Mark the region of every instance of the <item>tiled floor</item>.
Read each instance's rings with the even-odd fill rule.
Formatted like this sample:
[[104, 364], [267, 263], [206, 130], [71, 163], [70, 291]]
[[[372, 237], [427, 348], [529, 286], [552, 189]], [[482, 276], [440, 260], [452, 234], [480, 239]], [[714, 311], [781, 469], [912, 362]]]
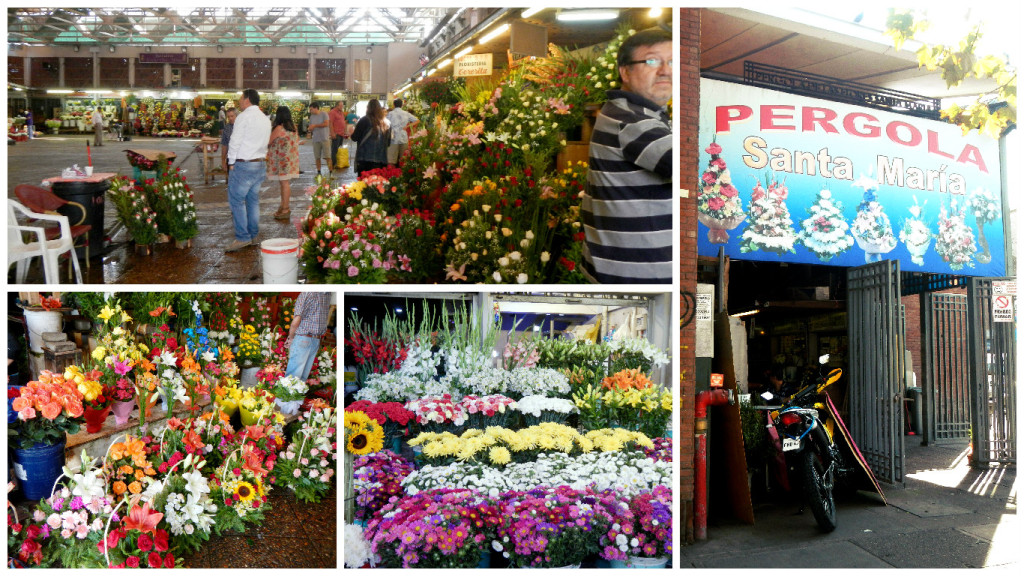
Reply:
[[[199, 140], [148, 138], [138, 138], [129, 142], [106, 142], [103, 147], [91, 149], [96, 172], [118, 172], [129, 176], [133, 173], [124, 150], [136, 148], [168, 150], [177, 153], [175, 165], [183, 169], [195, 195], [200, 231], [189, 249], [176, 249], [172, 243], [156, 245], [152, 256], [137, 256], [122, 231], [110, 238], [111, 248], [101, 257], [93, 257], [87, 271], [83, 262], [83, 279], [87, 284], [106, 283], [142, 284], [222, 283], [241, 284], [264, 282], [258, 245], [225, 255], [222, 249], [234, 239], [225, 181], [222, 175], [206, 186], [200, 172], [200, 154], [187, 155]], [[62, 169], [74, 164], [85, 165], [85, 137], [45, 136], [40, 138], [8, 147], [8, 197], [14, 198], [14, 186], [24, 183], [39, 185], [44, 179], [59, 175]], [[301, 175], [291, 183], [291, 222], [276, 221], [272, 215], [280, 205], [279, 183], [266, 181], [260, 192], [260, 240], [298, 237], [296, 225], [305, 214], [310, 203], [305, 191], [312, 186], [316, 172], [310, 140], [304, 138], [299, 148]], [[104, 226], [109, 236], [116, 220], [112, 203], [107, 202]], [[338, 185], [353, 181], [355, 176], [351, 168], [333, 174]], [[27, 282], [43, 282], [37, 258], [29, 274]], [[62, 282], [67, 282], [67, 272], [63, 268]], [[326, 174], [327, 166], [323, 162], [322, 171]]]
[[261, 525], [251, 527], [243, 534], [214, 537], [196, 553], [183, 559], [183, 565], [188, 568], [337, 568], [336, 552], [337, 526], [335, 491], [330, 492], [327, 498], [316, 504], [306, 504], [297, 500], [287, 489], [277, 487], [269, 494], [272, 508]]

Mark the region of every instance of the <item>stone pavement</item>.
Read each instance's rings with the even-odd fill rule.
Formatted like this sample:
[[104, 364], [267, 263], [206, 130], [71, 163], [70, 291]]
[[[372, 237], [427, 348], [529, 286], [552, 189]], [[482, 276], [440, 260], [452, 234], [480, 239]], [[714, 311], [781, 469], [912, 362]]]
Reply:
[[[176, 249], [172, 243], [156, 245], [152, 256], [137, 256], [123, 231], [110, 236], [116, 220], [112, 203], [107, 203], [104, 223], [112, 246], [102, 258], [93, 258], [89, 268], [82, 262], [84, 282], [88, 284], [109, 283], [134, 284], [246, 284], [263, 282], [259, 246], [254, 246], [226, 255], [223, 250], [234, 238], [224, 176], [220, 175], [206, 186], [200, 167], [201, 154], [197, 152], [188, 157], [190, 151], [200, 142], [196, 139], [160, 138], [136, 138], [129, 142], [106, 141], [101, 148], [92, 148], [93, 164], [97, 172], [117, 172], [131, 176], [132, 171], [124, 150], [142, 148], [173, 151], [178, 157], [173, 165], [182, 169], [195, 195], [200, 231], [189, 249]], [[62, 169], [76, 164], [85, 165], [85, 141], [92, 136], [47, 136], [8, 147], [7, 194], [14, 199], [14, 186], [24, 183], [39, 185], [44, 179], [59, 175]], [[260, 240], [298, 237], [297, 224], [311, 205], [306, 190], [312, 186], [316, 174], [310, 139], [303, 139], [300, 148], [301, 175], [291, 183], [291, 222], [277, 221], [272, 217], [280, 202], [279, 184], [266, 180], [260, 192]], [[36, 258], [27, 279], [29, 283], [43, 283], [42, 273]], [[354, 181], [355, 175], [351, 167], [333, 175], [338, 184]], [[62, 264], [62, 281], [67, 282], [66, 264]], [[328, 172], [324, 162], [322, 172]]]
[[776, 502], [756, 505], [754, 526], [725, 522], [708, 525], [708, 540], [680, 548], [680, 565], [684, 568], [955, 568], [994, 567], [1016, 569], [1021, 563], [1021, 532], [1017, 517], [1016, 466], [995, 467], [985, 470], [972, 470], [967, 464], [966, 445], [922, 447], [914, 436], [906, 437], [906, 487], [882, 486], [889, 506], [882, 505], [879, 497], [861, 492], [850, 500], [837, 502], [838, 528], [832, 534], [820, 534], [809, 509], [798, 515], [798, 502]]

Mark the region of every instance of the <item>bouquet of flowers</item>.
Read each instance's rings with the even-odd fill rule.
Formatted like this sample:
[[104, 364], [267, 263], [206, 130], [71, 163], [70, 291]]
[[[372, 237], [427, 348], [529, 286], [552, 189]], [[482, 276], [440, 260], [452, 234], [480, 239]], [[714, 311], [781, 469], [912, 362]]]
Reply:
[[261, 333], [274, 328], [273, 316], [271, 310], [270, 300], [267, 298], [255, 298], [251, 301], [250, 312], [250, 321], [256, 332]]
[[137, 244], [144, 245], [153, 244], [156, 240], [159, 233], [156, 214], [149, 205], [145, 192], [131, 180], [122, 176], [117, 176], [112, 180], [108, 195], [116, 208], [118, 220], [126, 227]]
[[539, 353], [538, 367], [562, 370], [581, 368], [596, 370], [602, 370], [609, 356], [611, 349], [608, 343], [594, 343], [584, 340], [576, 339], [572, 340], [560, 339], [542, 339], [537, 342], [537, 349]]
[[866, 261], [870, 261], [877, 255], [887, 253], [895, 247], [897, 242], [888, 215], [884, 212], [884, 208], [877, 200], [878, 183], [870, 178], [864, 177], [853, 184], [864, 189], [863, 199], [857, 209], [857, 215], [851, 226], [851, 232], [861, 248], [866, 252]]
[[413, 412], [406, 409], [402, 403], [396, 402], [382, 402], [376, 403], [365, 400], [359, 400], [346, 407], [345, 412], [358, 411], [363, 412], [383, 428], [385, 440], [390, 441], [407, 434], [409, 422], [416, 416]]
[[261, 363], [262, 357], [262, 350], [258, 334], [252, 324], [246, 324], [239, 336], [239, 343], [236, 358], [241, 367], [246, 368], [257, 366]]
[[37, 444], [53, 445], [62, 442], [67, 434], [77, 433], [84, 420], [83, 395], [72, 381], [65, 380], [63, 376], [45, 370], [40, 373], [39, 380], [30, 382], [21, 388], [19, 396], [13, 400], [12, 407], [18, 414], [18, 420], [9, 428], [9, 436], [13, 444], [21, 448], [29, 448]]
[[365, 413], [358, 411], [346, 411], [344, 415], [345, 439], [347, 452], [359, 456], [383, 450], [384, 434], [383, 428]]
[[621, 499], [610, 497], [605, 499], [613, 516], [606, 532], [602, 533], [600, 538], [601, 550], [600, 556], [608, 560], [628, 560], [632, 557], [654, 558], [672, 555], [672, 498], [671, 487], [664, 485], [657, 485], [652, 490]]
[[815, 203], [807, 209], [808, 217], [801, 222], [802, 229], [797, 238], [805, 247], [822, 261], [826, 262], [844, 252], [852, 246], [854, 241], [849, 232], [849, 226], [843, 215], [841, 203], [833, 199], [831, 191], [823, 188], [818, 194]]
[[514, 417], [513, 411], [517, 406], [517, 402], [499, 393], [485, 396], [466, 395], [459, 403], [467, 416], [467, 427], [484, 429], [490, 426], [505, 427]]
[[276, 472], [280, 482], [289, 487], [295, 494], [297, 499], [306, 502], [318, 502], [331, 487], [331, 481], [335, 473], [336, 431], [337, 415], [333, 408], [306, 412], [302, 418], [302, 426], [296, 433], [291, 443], [280, 452]]
[[510, 560], [511, 564], [517, 567], [550, 568], [578, 566], [585, 557], [598, 551], [598, 538], [612, 523], [612, 511], [606, 510], [591, 490], [576, 490], [567, 486], [553, 488], [539, 488], [525, 492], [513, 492], [502, 495], [501, 516], [503, 520], [492, 543], [492, 548]]
[[522, 340], [513, 344], [512, 342], [507, 343], [502, 355], [503, 361], [503, 368], [507, 370], [511, 370], [517, 367], [530, 368], [536, 367], [540, 356], [536, 343], [530, 341]]
[[394, 500], [381, 509], [379, 516], [371, 519], [365, 533], [374, 554], [380, 558], [379, 566], [394, 568], [469, 568], [478, 566], [486, 542], [492, 539], [495, 529], [501, 521], [498, 506], [490, 500], [471, 490], [450, 490], [442, 489], [423, 492], [416, 495]]
[[748, 224], [742, 235], [741, 252], [762, 251], [772, 252], [779, 256], [795, 251], [793, 247], [798, 237], [792, 227], [792, 221], [786, 202], [788, 195], [788, 189], [784, 182], [779, 182], [772, 176], [766, 174], [765, 181], [768, 187], [766, 192], [758, 180], [751, 195], [750, 216]]
[[337, 384], [336, 357], [336, 349], [328, 345], [323, 345], [315, 360], [310, 372], [307, 382], [311, 389], [316, 390], [326, 389], [327, 390], [333, 390]]
[[269, 393], [260, 389], [248, 389], [243, 391], [239, 404], [239, 408], [241, 412], [242, 424], [247, 426], [256, 425], [262, 422], [273, 422], [279, 419], [283, 422], [283, 416], [273, 411], [275, 406], [273, 396]]
[[182, 463], [184, 472], [171, 474], [161, 482], [159, 493], [152, 499], [156, 508], [163, 511], [165, 515], [164, 519], [170, 530], [172, 546], [179, 554], [188, 554], [197, 550], [208, 540], [215, 521], [217, 506], [210, 496], [209, 480], [201, 473], [200, 469], [204, 463], [200, 462], [193, 468], [193, 456], [189, 455]]
[[548, 396], [561, 396], [568, 395], [571, 389], [565, 375], [553, 369], [539, 368], [517, 368], [509, 372], [508, 393], [514, 397], [519, 397], [531, 395]]
[[642, 337], [631, 337], [612, 341], [609, 346], [613, 361], [610, 372], [614, 373], [626, 368], [638, 368], [649, 374], [653, 368], [667, 365], [669, 361], [667, 354], [662, 350], [653, 345], [650, 341]]
[[910, 253], [912, 262], [920, 266], [924, 265], [924, 256], [931, 243], [933, 235], [928, 225], [922, 217], [923, 204], [919, 205], [914, 195], [915, 204], [909, 210], [911, 217], [905, 220], [899, 238], [905, 245]]
[[157, 208], [162, 217], [167, 223], [168, 227], [166, 231], [174, 240], [183, 241], [195, 237], [199, 232], [194, 196], [179, 169], [175, 168], [163, 174], [156, 188]]
[[254, 471], [247, 463], [240, 466], [229, 457], [217, 468], [210, 482], [210, 498], [218, 504], [213, 526], [214, 532], [219, 535], [228, 530], [244, 531], [247, 523], [257, 525], [264, 521], [266, 512], [270, 507], [267, 494], [270, 488], [264, 481], [262, 475]]
[[966, 207], [958, 207], [957, 200], [951, 200], [948, 208], [944, 203], [940, 208], [938, 223], [938, 231], [935, 250], [952, 269], [957, 272], [965, 267], [974, 267], [973, 255], [977, 250], [973, 230], [965, 223]]
[[564, 424], [570, 414], [576, 411], [576, 406], [572, 401], [564, 399], [533, 395], [528, 395], [519, 400], [514, 408], [523, 415], [523, 419], [526, 426], [533, 426], [545, 422]]
[[39, 549], [34, 548], [39, 542], [26, 541], [19, 552], [25, 551], [25, 560], [39, 552], [38, 564], [46, 566], [55, 565], [80, 568], [106, 568], [106, 562], [97, 547], [102, 540], [107, 519], [113, 517], [115, 521], [119, 520], [109, 499], [105, 496], [96, 495], [85, 497], [74, 494], [68, 487], [63, 487], [50, 497], [40, 502], [32, 517], [34, 528], [44, 542]]
[[436, 393], [443, 394], [446, 388], [435, 381], [431, 380], [425, 382], [415, 377], [406, 375], [399, 372], [390, 372], [386, 373], [371, 373], [364, 382], [363, 386], [355, 395], [356, 399], [370, 402], [381, 403], [397, 402], [402, 403], [423, 396]]
[[637, 368], [620, 370], [612, 375], [604, 378], [601, 382], [601, 386], [606, 390], [619, 390], [644, 389], [654, 385], [644, 372]]
[[63, 375], [64, 379], [75, 384], [78, 390], [82, 395], [82, 401], [85, 406], [97, 410], [101, 410], [111, 405], [113, 401], [113, 393], [114, 387], [110, 384], [106, 385], [99, 383], [103, 376], [101, 371], [93, 369], [84, 372], [80, 366], [72, 365], [66, 368]]
[[497, 368], [488, 367], [461, 379], [461, 387], [468, 392], [485, 396], [490, 395], [503, 395], [508, 389], [510, 378], [510, 372], [506, 370]]
[[358, 525], [350, 524], [345, 524], [344, 531], [344, 564], [346, 568], [360, 568], [370, 561], [372, 555], [369, 544], [364, 537], [363, 527]]
[[290, 402], [304, 399], [309, 387], [305, 382], [294, 376], [286, 375], [278, 379], [271, 391], [277, 399], [283, 402]]
[[466, 414], [462, 407], [454, 402], [448, 393], [440, 397], [427, 397], [409, 401], [405, 404], [405, 408], [414, 414], [417, 429], [424, 431], [442, 431], [462, 427], [466, 422]]
[[379, 511], [394, 497], [403, 497], [404, 491], [401, 483], [414, 469], [412, 463], [401, 456], [390, 451], [382, 451], [361, 456], [355, 460], [353, 480], [357, 506], [356, 519], [367, 520], [378, 516]]
[[121, 518], [121, 525], [108, 533], [106, 539], [97, 545], [98, 549], [110, 558], [108, 567], [117, 568], [174, 568], [177, 561], [170, 547], [169, 532], [158, 527], [165, 514], [152, 509], [149, 501], [139, 506], [137, 497], [131, 500], [128, 513]]

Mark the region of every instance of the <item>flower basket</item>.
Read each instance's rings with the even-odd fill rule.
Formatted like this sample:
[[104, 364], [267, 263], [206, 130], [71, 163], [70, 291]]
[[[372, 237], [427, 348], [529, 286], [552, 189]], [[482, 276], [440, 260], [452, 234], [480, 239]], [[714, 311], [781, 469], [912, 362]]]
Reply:
[[711, 217], [698, 212], [698, 221], [709, 228], [708, 238], [710, 242], [720, 244], [726, 244], [729, 240], [729, 236], [728, 231], [735, 229], [747, 216], [743, 214], [724, 219], [719, 219]]
[[87, 406], [84, 409], [84, 415], [86, 423], [86, 431], [89, 433], [98, 433], [102, 428], [111, 411], [111, 406], [109, 405], [102, 409], [97, 409]]
[[36, 501], [50, 496], [54, 483], [61, 474], [65, 462], [64, 453], [66, 439], [54, 444], [36, 444], [30, 448], [13, 448], [13, 459], [15, 476], [19, 479], [24, 496], [31, 501]]

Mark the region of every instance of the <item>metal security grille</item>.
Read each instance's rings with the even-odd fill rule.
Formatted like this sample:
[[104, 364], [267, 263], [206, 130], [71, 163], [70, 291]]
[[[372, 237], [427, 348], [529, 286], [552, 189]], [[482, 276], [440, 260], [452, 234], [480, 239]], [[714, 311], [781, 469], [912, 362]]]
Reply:
[[923, 365], [924, 376], [923, 391], [926, 442], [938, 444], [964, 441], [970, 438], [970, 400], [968, 372], [968, 313], [967, 296], [958, 294], [930, 293], [925, 296], [923, 319], [924, 327], [922, 334], [924, 352]]
[[1015, 322], [996, 322], [993, 313], [994, 299], [1014, 296], [994, 293], [994, 283], [1003, 280], [990, 278], [972, 278], [968, 286], [969, 309], [968, 314], [970, 332], [969, 349], [970, 364], [969, 376], [972, 404], [972, 425], [973, 465], [985, 466], [991, 463], [1016, 463], [1016, 361]]
[[900, 298], [901, 292], [899, 262], [883, 261], [847, 270], [848, 300], [848, 328], [850, 352], [850, 405], [851, 433], [879, 481], [891, 484], [904, 483], [903, 454], [904, 450], [902, 401], [905, 388], [905, 343], [904, 316]]

